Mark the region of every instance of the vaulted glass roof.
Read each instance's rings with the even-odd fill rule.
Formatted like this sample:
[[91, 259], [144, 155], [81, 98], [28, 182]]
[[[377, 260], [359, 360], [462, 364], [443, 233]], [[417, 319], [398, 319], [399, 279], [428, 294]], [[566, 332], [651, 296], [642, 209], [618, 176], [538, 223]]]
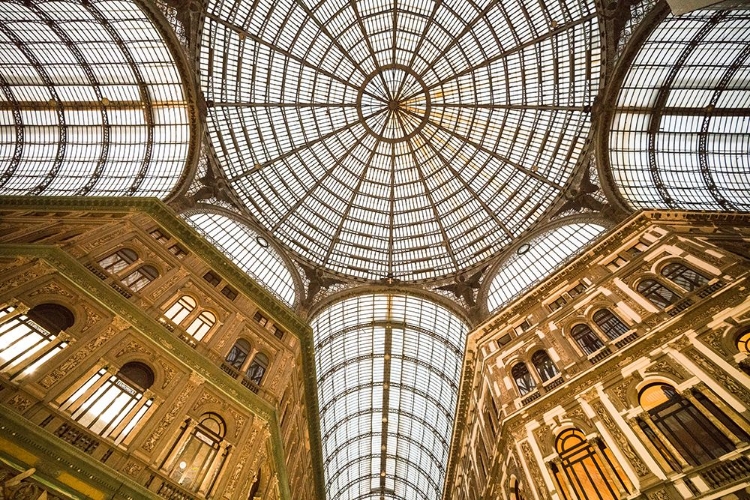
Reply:
[[62, 0], [51, 2], [0, 2], [0, 173], [0, 194], [59, 195], [133, 195], [166, 197], [178, 182], [184, 170], [190, 142], [187, 106], [180, 77], [170, 52], [153, 24], [135, 4], [129, 1], [105, 0], [86, 2]]
[[296, 293], [293, 278], [285, 262], [264, 237], [234, 218], [223, 214], [201, 211], [193, 211], [186, 216], [186, 220], [217, 248], [245, 272], [283, 301], [290, 306], [294, 305]]
[[492, 312], [509, 303], [524, 292], [540, 282], [583, 250], [606, 229], [602, 226], [594, 224], [575, 223], [555, 228], [519, 245], [514, 253], [503, 262], [492, 280], [488, 289], [487, 302], [488, 309]]
[[609, 136], [611, 175], [623, 198], [634, 208], [669, 208], [750, 211], [750, 10], [738, 10], [697, 11], [677, 17], [669, 15], [650, 35], [638, 52], [621, 86]]
[[342, 300], [321, 311], [312, 321], [314, 336], [326, 487], [329, 500], [368, 499], [434, 500], [441, 497], [446, 468], [465, 342], [468, 326], [447, 309], [430, 301], [409, 295], [360, 295]]
[[568, 181], [589, 133], [589, 107], [597, 91], [600, 59], [599, 33], [593, 1], [528, 2], [521, 0], [483, 2], [403, 0], [376, 2], [349, 0], [211, 0], [203, 29], [200, 60], [201, 83], [209, 108], [209, 135], [227, 176], [254, 218], [291, 250], [309, 262], [351, 277], [372, 280], [392, 278], [412, 282], [438, 278], [477, 267], [496, 255], [531, 226], [556, 199]]

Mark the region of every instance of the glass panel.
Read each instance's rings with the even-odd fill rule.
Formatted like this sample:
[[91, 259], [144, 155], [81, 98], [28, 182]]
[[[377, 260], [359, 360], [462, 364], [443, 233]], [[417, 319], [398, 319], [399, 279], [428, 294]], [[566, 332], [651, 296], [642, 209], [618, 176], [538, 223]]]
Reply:
[[441, 497], [455, 408], [467, 326], [447, 309], [423, 299], [402, 295], [364, 295], [343, 300], [330, 306], [312, 320], [315, 345], [326, 483], [329, 498], [379, 498], [381, 493], [390, 498], [417, 499]]
[[746, 111], [750, 104], [750, 87], [746, 84], [750, 70], [750, 59], [745, 49], [750, 41], [750, 15], [747, 10], [725, 10], [702, 10], [678, 16], [669, 15], [649, 36], [638, 52], [621, 86], [610, 127], [609, 140], [611, 175], [621, 195], [634, 208], [675, 208], [701, 210], [750, 210], [750, 124]]
[[247, 226], [227, 216], [210, 213], [194, 213], [186, 217], [187, 221], [215, 246], [239, 267], [289, 305], [293, 305], [295, 300], [295, 288], [293, 278], [284, 261], [265, 239]]
[[4, 174], [0, 174], [0, 195], [133, 195], [166, 198], [183, 174], [190, 143], [189, 113], [181, 79], [170, 51], [152, 22], [134, 3], [115, 0], [88, 2], [62, 0], [51, 2], [0, 2], [0, 17], [4, 22], [0, 34], [0, 91], [5, 104], [0, 112], [0, 161]]
[[447, 276], [486, 263], [536, 222], [562, 191], [579, 159], [590, 130], [589, 107], [598, 92], [601, 52], [595, 2], [484, 2], [399, 0], [395, 2], [292, 1], [210, 0], [200, 43], [200, 79], [208, 105], [208, 131], [221, 166], [256, 220], [292, 250], [311, 262], [356, 278], [418, 281]]
[[493, 279], [489, 288], [487, 301], [489, 310], [495, 311], [538, 283], [569, 260], [577, 255], [593, 241], [604, 231], [604, 227], [591, 224], [571, 224], [547, 232], [520, 246], [517, 252], [507, 259]]

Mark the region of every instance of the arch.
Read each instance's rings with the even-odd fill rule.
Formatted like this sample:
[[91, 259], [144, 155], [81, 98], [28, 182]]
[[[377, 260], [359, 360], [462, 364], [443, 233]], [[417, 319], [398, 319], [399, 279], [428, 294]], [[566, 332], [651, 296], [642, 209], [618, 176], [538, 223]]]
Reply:
[[171, 306], [164, 312], [164, 316], [176, 324], [181, 324], [193, 311], [197, 306], [197, 300], [193, 297], [189, 295], [181, 295], [178, 299], [173, 302]]
[[30, 320], [35, 322], [47, 330], [52, 333], [58, 333], [73, 326], [75, 322], [75, 316], [68, 308], [58, 304], [52, 303], [43, 303], [35, 306], [30, 309], [27, 314]]
[[618, 316], [608, 309], [601, 309], [592, 314], [592, 319], [599, 329], [611, 340], [613, 340], [625, 334], [629, 329], [625, 324]]
[[[660, 432], [689, 464], [695, 466], [707, 463], [735, 449], [731, 441], [704, 415], [687, 399], [681, 396], [673, 386], [661, 383], [652, 383], [642, 388], [639, 394], [639, 403], [643, 409], [647, 411], [653, 423]], [[653, 440], [660, 441], [660, 437], [652, 432], [649, 438]], [[664, 448], [663, 443], [654, 443], [657, 448]]]
[[535, 390], [536, 390], [536, 385], [527, 366], [524, 362], [519, 362], [512, 367], [511, 374], [516, 384], [520, 395], [523, 396]]
[[[419, 486], [417, 496], [427, 498], [440, 497], [439, 487], [447, 460], [450, 434], [458, 387], [445, 381], [458, 379], [468, 326], [449, 309], [425, 297], [396, 292], [351, 294], [325, 304], [312, 319], [317, 370], [324, 460], [336, 454], [345, 455], [340, 446], [363, 433], [358, 429], [368, 429], [362, 442], [387, 442], [386, 456], [407, 453], [414, 463], [434, 463], [436, 488], [430, 485]], [[350, 487], [357, 489], [358, 466], [357, 457], [370, 456], [366, 449], [353, 447], [344, 466], [334, 460], [324, 465], [329, 478], [336, 474], [340, 479], [334, 489], [343, 491]], [[396, 485], [405, 472], [398, 471], [392, 475], [386, 475], [386, 480]], [[406, 439], [398, 438], [402, 434], [415, 438], [429, 448], [429, 452]], [[385, 390], [389, 394], [387, 407], [383, 407]], [[398, 379], [387, 379], [389, 373], [398, 375]], [[384, 427], [389, 437], [383, 436]]]
[[[604, 175], [608, 177], [620, 199], [634, 209], [674, 209], [746, 211], [750, 208], [749, 156], [747, 146], [750, 136], [749, 124], [736, 113], [746, 107], [748, 88], [741, 76], [750, 56], [745, 14], [742, 10], [698, 10], [677, 16], [656, 8], [665, 19], [648, 27], [650, 32], [638, 33], [642, 40], [639, 48], [619, 64], [626, 70], [612, 79], [605, 101], [616, 103], [601, 119], [604, 126], [600, 128], [600, 164]], [[665, 50], [665, 41], [669, 41], [669, 50]]]
[[641, 281], [637, 285], [636, 290], [653, 304], [662, 309], [666, 308], [680, 300], [680, 296], [657, 280], [648, 278]]
[[735, 337], [735, 345], [739, 352], [747, 354], [750, 354], [750, 327], [745, 327], [738, 332]]
[[117, 274], [138, 260], [138, 253], [131, 249], [126, 247], [120, 249], [113, 253], [103, 258], [98, 261], [99, 266], [106, 272], [112, 274]]
[[295, 304], [297, 296], [297, 287], [289, 264], [281, 255], [277, 249], [269, 244], [267, 237], [239, 220], [237, 216], [205, 210], [200, 211], [194, 210], [185, 214], [185, 220], [200, 233], [228, 258], [256, 281], [290, 306]]
[[7, 374], [12, 379], [29, 375], [40, 367], [61, 350], [68, 346], [68, 341], [64, 338], [60, 334], [75, 324], [75, 316], [67, 307], [54, 303], [42, 303], [33, 307], [25, 314], [16, 314], [15, 306], [8, 306], [0, 311], [0, 368], [0, 372]]
[[233, 345], [225, 358], [225, 362], [237, 370], [240, 370], [244, 364], [251, 350], [251, 343], [245, 339], [239, 338]]
[[142, 391], [149, 389], [153, 385], [155, 378], [153, 370], [147, 365], [141, 362], [134, 361], [126, 363], [117, 373], [117, 376], [131, 383], [136, 386]]
[[138, 292], [157, 278], [158, 278], [159, 274], [158, 270], [154, 266], [148, 265], [143, 265], [124, 277], [121, 281], [125, 285], [133, 292]]
[[531, 358], [531, 362], [537, 371], [543, 383], [552, 379], [559, 375], [559, 371], [547, 352], [544, 350], [539, 350], [534, 353]]
[[[182, 177], [195, 140], [190, 116], [195, 112], [195, 103], [187, 101], [188, 84], [184, 84], [175, 59], [155, 21], [134, 2], [115, 1], [85, 2], [64, 0], [52, 2], [3, 2], [0, 6], [0, 16], [8, 20], [0, 30], [0, 90], [9, 106], [4, 109], [0, 138], [0, 194], [8, 195], [56, 195], [151, 196], [166, 199]], [[139, 36], [132, 36], [130, 29], [137, 29]]]
[[[555, 443], [555, 448], [560, 458], [562, 470], [553, 470], [556, 479], [564, 497], [569, 499], [568, 490], [562, 485], [569, 484], [578, 500], [617, 500], [621, 497], [619, 489], [627, 489], [619, 466], [601, 441], [595, 448], [578, 428], [569, 428], [560, 432]], [[617, 477], [611, 477], [614, 470]]]
[[604, 345], [600, 338], [595, 334], [587, 324], [579, 323], [571, 328], [571, 336], [574, 340], [585, 356], [591, 355], [600, 349], [604, 347]]
[[187, 333], [194, 337], [197, 340], [201, 341], [216, 323], [216, 317], [214, 313], [210, 311], [202, 311], [190, 324], [186, 329]]
[[537, 236], [519, 243], [515, 252], [502, 262], [495, 275], [486, 280], [489, 284], [487, 291], [487, 307], [490, 312], [495, 311], [538, 283], [564, 264], [578, 255], [606, 229], [602, 225], [586, 223], [572, 223], [548, 230]]
[[670, 281], [686, 291], [691, 292], [704, 286], [710, 282], [708, 278], [680, 262], [673, 262], [662, 267], [660, 274]]

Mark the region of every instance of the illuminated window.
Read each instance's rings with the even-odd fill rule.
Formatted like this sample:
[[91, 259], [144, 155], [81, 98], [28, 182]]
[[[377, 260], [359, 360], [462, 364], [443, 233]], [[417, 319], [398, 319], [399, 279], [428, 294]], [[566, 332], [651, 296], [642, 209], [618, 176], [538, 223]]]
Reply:
[[536, 389], [536, 385], [525, 363], [518, 363], [512, 367], [511, 372], [519, 391], [520, 395], [523, 396]]
[[604, 345], [601, 340], [591, 329], [588, 325], [582, 324], [577, 324], [571, 330], [571, 335], [585, 355], [587, 356], [594, 353], [605, 346]]
[[47, 303], [38, 305], [29, 310], [27, 314], [14, 314], [15, 307], [10, 306], [0, 310], [0, 368], [0, 372], [8, 374], [11, 379], [31, 373], [53, 356], [68, 345], [67, 341], [59, 339], [60, 333], [69, 328], [74, 324], [75, 319], [71, 311], [60, 305]]
[[[169, 476], [170, 480], [186, 490], [194, 492], [206, 492], [207, 499], [215, 484], [227, 455], [226, 446], [222, 446], [226, 432], [225, 423], [221, 417], [214, 413], [205, 413], [196, 424], [191, 424], [190, 419], [184, 422], [173, 448], [162, 466]], [[186, 440], [184, 436], [189, 432]]]
[[[577, 429], [569, 429], [562, 432], [558, 437], [555, 444], [556, 450], [561, 459], [562, 470], [555, 471], [555, 475], [559, 485], [569, 484], [574, 491], [574, 495], [572, 499], [567, 488], [561, 486], [560, 491], [566, 500], [618, 500], [621, 496], [619, 491], [620, 487], [627, 489], [626, 478], [611, 453], [601, 441], [596, 443], [596, 448], [589, 443], [581, 431]], [[617, 476], [613, 478], [608, 470], [614, 470]]]
[[538, 373], [542, 381], [545, 382], [557, 376], [560, 373], [546, 351], [541, 350], [538, 351], [532, 356], [531, 361]]
[[594, 313], [593, 320], [600, 330], [611, 340], [619, 337], [626, 333], [629, 329], [614, 313], [606, 309], [601, 309]]
[[122, 279], [122, 283], [129, 287], [133, 292], [137, 292], [153, 281], [158, 277], [158, 271], [153, 266], [147, 265], [143, 265]]
[[750, 353], [750, 329], [746, 329], [744, 332], [740, 332], [737, 337], [736, 345], [739, 352], [746, 353]]
[[637, 287], [637, 291], [655, 305], [663, 309], [673, 304], [679, 300], [680, 296], [659, 282], [653, 279], [647, 279], [640, 282]]
[[153, 371], [145, 364], [138, 362], [128, 362], [114, 375], [109, 375], [106, 368], [100, 369], [79, 388], [61, 405], [61, 409], [69, 412], [74, 420], [99, 435], [114, 439], [117, 444], [122, 441], [146, 414], [153, 402], [153, 398], [144, 397], [146, 390], [150, 388], [154, 381]]
[[194, 337], [197, 340], [201, 340], [216, 322], [216, 318], [214, 314], [208, 311], [204, 311], [195, 319], [194, 319], [186, 329], [187, 333]]
[[176, 324], [180, 324], [196, 307], [197, 303], [193, 297], [186, 295], [179, 298], [164, 314], [164, 316]]
[[690, 268], [680, 263], [672, 263], [665, 266], [661, 271], [661, 275], [688, 292], [691, 292], [706, 285], [709, 280], [704, 276]]
[[98, 263], [102, 268], [105, 271], [111, 274], [116, 274], [123, 270], [138, 259], [138, 256], [136, 252], [128, 248], [122, 248], [116, 252], [100, 260]]
[[247, 369], [246, 374], [251, 381], [257, 385], [260, 385], [269, 363], [268, 357], [262, 353], [257, 353]]
[[656, 426], [671, 444], [689, 464], [695, 466], [709, 462], [735, 449], [730, 440], [704, 415], [688, 400], [679, 395], [673, 387], [663, 384], [654, 384], [648, 386], [641, 391], [639, 401], [642, 408], [647, 411]]

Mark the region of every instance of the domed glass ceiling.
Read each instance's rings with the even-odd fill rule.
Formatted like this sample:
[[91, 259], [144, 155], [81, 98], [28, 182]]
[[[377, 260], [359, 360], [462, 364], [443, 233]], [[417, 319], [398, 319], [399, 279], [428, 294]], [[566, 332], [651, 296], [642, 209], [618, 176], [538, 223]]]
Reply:
[[354, 278], [373, 280], [392, 278], [412, 282], [439, 278], [478, 266], [494, 256], [532, 225], [555, 200], [569, 178], [589, 133], [588, 107], [597, 91], [600, 63], [598, 29], [593, 1], [559, 2], [492, 1], [488, 2], [398, 0], [379, 2], [348, 0], [215, 0], [210, 3], [202, 35], [200, 61], [201, 81], [209, 109], [209, 132], [217, 154], [230, 181], [253, 216], [291, 250], [309, 262]]

